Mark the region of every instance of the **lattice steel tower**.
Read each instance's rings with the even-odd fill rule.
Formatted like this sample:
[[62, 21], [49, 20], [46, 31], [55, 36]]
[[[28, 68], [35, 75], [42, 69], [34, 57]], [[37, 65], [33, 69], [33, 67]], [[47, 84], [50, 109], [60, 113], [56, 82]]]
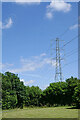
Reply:
[[61, 81], [60, 82], [62, 81], [62, 75], [61, 62], [60, 49], [59, 40], [60, 42], [59, 38], [56, 38], [56, 63], [55, 76], [55, 82]]

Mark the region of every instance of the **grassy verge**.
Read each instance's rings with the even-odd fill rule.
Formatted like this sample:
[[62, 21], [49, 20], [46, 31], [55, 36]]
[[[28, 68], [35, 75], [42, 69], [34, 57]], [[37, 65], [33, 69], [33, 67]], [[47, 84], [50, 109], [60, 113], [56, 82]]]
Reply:
[[68, 109], [71, 107], [66, 107], [68, 106], [64, 107], [54, 107], [40, 108], [39, 107], [35, 108], [29, 108], [19, 109], [15, 109], [3, 111], [2, 117], [5, 118], [77, 118], [78, 116], [78, 109]]

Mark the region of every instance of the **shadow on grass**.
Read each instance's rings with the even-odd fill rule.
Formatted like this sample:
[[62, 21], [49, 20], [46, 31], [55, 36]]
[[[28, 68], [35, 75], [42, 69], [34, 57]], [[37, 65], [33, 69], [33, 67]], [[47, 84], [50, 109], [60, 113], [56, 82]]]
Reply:
[[68, 109], [80, 109], [80, 108], [73, 106], [68, 107], [70, 108], [65, 108]]

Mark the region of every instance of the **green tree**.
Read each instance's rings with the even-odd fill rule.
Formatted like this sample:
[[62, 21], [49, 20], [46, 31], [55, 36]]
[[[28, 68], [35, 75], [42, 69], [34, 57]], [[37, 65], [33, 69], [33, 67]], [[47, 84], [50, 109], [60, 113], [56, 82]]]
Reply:
[[42, 95], [41, 100], [42, 104], [45, 105], [47, 104], [48, 106], [59, 105], [63, 105], [64, 104], [65, 105], [66, 104], [65, 101], [66, 94], [67, 90], [67, 86], [66, 82], [59, 82], [55, 83], [51, 83], [49, 87], [44, 90]]
[[70, 77], [72, 78], [67, 79], [66, 82], [68, 84], [67, 88], [67, 92], [66, 97], [67, 103], [68, 105], [72, 105], [73, 101], [73, 98], [72, 97], [74, 93], [75, 90], [75, 86], [76, 88], [79, 80], [76, 78]]
[[[23, 82], [21, 82], [19, 77], [17, 77], [19, 76], [13, 73], [7, 72], [5, 74], [1, 74], [0, 72], [0, 96], [2, 91], [2, 94], [2, 108], [5, 109], [13, 108], [18, 107], [23, 108], [23, 106], [39, 106], [44, 105], [51, 106], [68, 105], [66, 104], [71, 105], [73, 105], [73, 103], [78, 107], [80, 107], [80, 80], [77, 79], [72, 77], [68, 79], [64, 82], [62, 82], [50, 83], [49, 87], [48, 87], [44, 90], [42, 91], [38, 86], [34, 86], [30, 87], [29, 86], [25, 86]], [[0, 98], [0, 106], [1, 104], [1, 96]], [[1, 82], [2, 84], [2, 90], [1, 89]], [[2, 79], [2, 83], [1, 81]]]
[[18, 77], [19, 76], [14, 74], [14, 73], [7, 72], [4, 74], [2, 74], [2, 97], [3, 101], [2, 99], [3, 105], [3, 109], [5, 109], [8, 108], [6, 109], [17, 107], [21, 107], [22, 109], [25, 102], [25, 96], [26, 92], [25, 87], [22, 81], [21, 83], [20, 80]]
[[35, 106], [39, 106], [39, 100], [41, 96], [42, 92], [42, 91], [38, 86], [34, 87], [36, 86], [32, 86], [29, 91], [30, 104], [31, 105]]
[[72, 95], [73, 101], [76, 105], [76, 107], [80, 109], [80, 79], [79, 82], [77, 85], [77, 87], [75, 87], [74, 91], [75, 89], [74, 94], [73, 97]]

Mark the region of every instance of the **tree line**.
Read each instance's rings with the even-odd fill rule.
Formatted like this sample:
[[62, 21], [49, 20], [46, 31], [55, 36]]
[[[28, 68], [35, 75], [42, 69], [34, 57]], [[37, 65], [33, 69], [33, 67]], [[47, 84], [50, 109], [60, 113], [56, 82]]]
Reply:
[[[23, 108], [24, 106], [28, 107], [29, 106], [33, 107], [34, 106], [49, 106], [47, 107], [54, 106], [58, 106], [67, 105], [71, 106], [73, 105], [77, 107], [78, 108], [80, 108], [80, 80], [76, 78], [71, 77], [71, 78], [65, 80], [65, 82], [62, 82], [50, 83], [49, 87], [48, 87], [44, 90], [43, 91], [37, 86], [31, 86], [33, 87], [25, 86], [24, 84], [16, 74], [8, 72], [3, 73], [5, 74], [0, 73], [0, 84], [2, 79], [2, 91], [1, 90], [0, 88], [0, 94], [1, 96], [1, 91], [2, 93], [2, 109], [6, 109]], [[0, 102], [1, 104], [1, 100]]]

